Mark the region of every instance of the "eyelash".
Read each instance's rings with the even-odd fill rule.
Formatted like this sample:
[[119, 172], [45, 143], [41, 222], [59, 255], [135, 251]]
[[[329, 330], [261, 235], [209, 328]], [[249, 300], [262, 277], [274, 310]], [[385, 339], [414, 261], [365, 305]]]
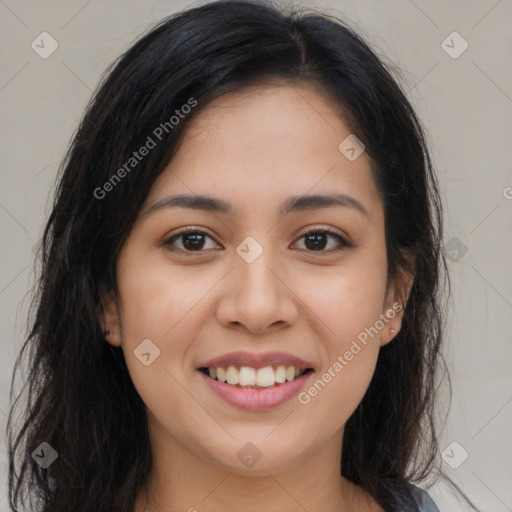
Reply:
[[[310, 253], [321, 253], [329, 255], [339, 252], [347, 248], [353, 247], [353, 245], [340, 235], [334, 231], [324, 228], [317, 227], [315, 228], [311, 228], [300, 236], [298, 240], [302, 239], [312, 234], [325, 234], [333, 237], [339, 240], [339, 244], [338, 248], [327, 250], [321, 249], [317, 251], [304, 249]], [[189, 251], [191, 250], [178, 249], [172, 246], [173, 242], [183, 235], [196, 234], [205, 235], [213, 240], [215, 240], [208, 233], [197, 228], [191, 227], [187, 227], [164, 241], [164, 245], [170, 247], [170, 250], [177, 252], [181, 252], [187, 255], [193, 257], [200, 253], [205, 252], [205, 250]]]

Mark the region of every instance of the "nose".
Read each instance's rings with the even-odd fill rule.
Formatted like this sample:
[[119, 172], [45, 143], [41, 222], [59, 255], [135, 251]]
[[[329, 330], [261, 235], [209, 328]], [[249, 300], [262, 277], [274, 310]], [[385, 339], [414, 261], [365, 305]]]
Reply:
[[298, 301], [293, 292], [289, 277], [284, 273], [282, 267], [276, 263], [276, 259], [271, 257], [271, 250], [265, 249], [255, 261], [248, 263], [237, 255], [235, 257], [234, 268], [229, 274], [223, 285], [222, 294], [216, 312], [219, 323], [228, 328], [241, 328], [252, 333], [263, 334], [268, 333], [291, 326], [296, 322], [299, 314]]

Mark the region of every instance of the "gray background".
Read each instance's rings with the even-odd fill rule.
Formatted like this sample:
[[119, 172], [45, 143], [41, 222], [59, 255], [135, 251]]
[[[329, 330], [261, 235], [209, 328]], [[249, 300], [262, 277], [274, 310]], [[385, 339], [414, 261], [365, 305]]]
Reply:
[[[512, 444], [509, 440], [512, 422], [512, 257], [512, 125], [511, 42], [512, 1], [508, 0], [463, 1], [421, 0], [360, 1], [316, 0], [301, 5], [341, 11], [383, 57], [399, 65], [403, 72], [402, 83], [426, 128], [445, 203], [445, 239], [454, 290], [453, 309], [448, 322], [449, 339], [445, 350], [453, 382], [453, 401], [441, 440], [444, 468], [483, 511], [512, 511]], [[34, 247], [40, 240], [58, 167], [71, 136], [104, 69], [154, 22], [192, 3], [183, 1], [46, 1], [0, 0], [0, 23], [2, 50], [0, 73], [1, 144], [0, 203], [0, 235], [2, 243], [0, 274], [0, 341], [3, 352], [1, 363], [0, 426], [4, 432], [9, 404], [9, 386], [14, 359], [23, 341], [30, 290], [34, 283]], [[445, 483], [438, 481], [429, 491], [442, 512], [470, 510], [455, 499]], [[41, 58], [30, 45], [45, 30], [58, 42], [58, 49], [46, 59]], [[0, 512], [6, 511], [6, 449], [2, 443], [1, 448]], [[459, 53], [464, 42], [449, 35], [456, 30], [470, 46], [455, 59], [444, 50]]]

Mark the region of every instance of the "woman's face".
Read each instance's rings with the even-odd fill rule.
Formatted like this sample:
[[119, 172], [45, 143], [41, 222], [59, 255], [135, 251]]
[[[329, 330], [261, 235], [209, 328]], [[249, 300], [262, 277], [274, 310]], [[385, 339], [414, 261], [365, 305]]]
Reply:
[[[154, 185], [120, 255], [117, 268], [119, 316], [111, 297], [103, 316], [109, 343], [122, 347], [131, 378], [147, 409], [151, 441], [161, 449], [179, 445], [199, 458], [236, 472], [257, 474], [303, 463], [328, 442], [341, 448], [343, 426], [361, 400], [372, 378], [380, 346], [390, 341], [399, 329], [402, 315], [395, 289], [386, 289], [387, 273], [383, 204], [371, 174], [369, 156], [349, 137], [352, 133], [320, 91], [308, 86], [267, 86], [226, 94], [208, 105], [189, 126], [178, 153]], [[199, 368], [214, 366], [219, 378], [226, 372], [229, 383], [215, 382]], [[286, 367], [309, 371], [297, 380], [282, 382], [286, 375], [293, 380], [296, 372]], [[234, 382], [260, 383], [259, 389], [243, 389]], [[208, 197], [202, 201], [191, 200], [196, 195]], [[178, 201], [171, 196], [185, 196], [190, 199]], [[193, 234], [182, 234], [186, 228], [192, 228]]]

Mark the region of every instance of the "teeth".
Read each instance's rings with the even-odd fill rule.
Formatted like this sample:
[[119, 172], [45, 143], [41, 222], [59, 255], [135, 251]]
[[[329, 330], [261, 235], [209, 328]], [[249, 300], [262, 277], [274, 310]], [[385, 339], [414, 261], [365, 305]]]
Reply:
[[263, 387], [269, 387], [275, 385], [275, 374], [272, 366], [268, 366], [260, 369], [256, 373], [256, 382], [258, 386]]
[[208, 370], [210, 377], [224, 383], [226, 382], [231, 385], [238, 385], [242, 387], [259, 387], [261, 388], [274, 386], [276, 383], [281, 384], [287, 381], [292, 381], [304, 373], [304, 370], [290, 366], [280, 365], [275, 368], [271, 366], [256, 369], [254, 368], [243, 366], [239, 369], [233, 365], [229, 365], [226, 370], [222, 367], [210, 368]]
[[216, 370], [217, 375], [217, 379], [221, 382], [226, 382], [226, 372], [223, 368], [219, 367], [217, 367]]
[[239, 374], [239, 383], [241, 386], [254, 385], [258, 382], [258, 385], [262, 385], [259, 381], [259, 377], [257, 377], [257, 373], [254, 368], [246, 367], [241, 367]]
[[239, 373], [236, 367], [232, 365], [230, 365], [227, 369], [226, 376], [226, 380], [228, 384], [234, 385], [238, 384], [239, 380]]
[[275, 381], [279, 383], [284, 383], [286, 380], [286, 367], [283, 365], [281, 365], [277, 367], [275, 374]]

